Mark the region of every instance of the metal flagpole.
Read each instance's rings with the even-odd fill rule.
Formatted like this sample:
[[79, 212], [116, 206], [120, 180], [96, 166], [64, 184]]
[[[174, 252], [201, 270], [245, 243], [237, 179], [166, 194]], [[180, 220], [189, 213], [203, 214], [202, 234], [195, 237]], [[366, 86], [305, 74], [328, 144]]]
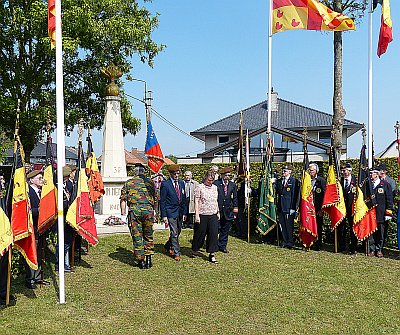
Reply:
[[56, 62], [56, 102], [57, 124], [57, 175], [58, 197], [58, 235], [59, 257], [59, 304], [65, 304], [65, 279], [64, 264], [65, 264], [64, 227], [63, 198], [63, 175], [62, 171], [65, 164], [65, 149], [64, 118], [63, 75], [62, 46], [61, 14], [61, 0], [56, 0]]
[[372, 68], [372, 24], [373, 4], [373, 0], [370, 0], [369, 13], [369, 23], [368, 46], [368, 167], [372, 169], [373, 161], [373, 143], [372, 145], [373, 137], [372, 124], [373, 120], [372, 91], [373, 87], [372, 82], [373, 77]]

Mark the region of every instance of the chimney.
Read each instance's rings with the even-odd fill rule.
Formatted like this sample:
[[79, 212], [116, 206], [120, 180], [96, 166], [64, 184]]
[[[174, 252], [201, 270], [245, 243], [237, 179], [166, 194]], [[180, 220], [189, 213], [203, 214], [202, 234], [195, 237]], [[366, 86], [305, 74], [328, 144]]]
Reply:
[[278, 112], [278, 106], [279, 108], [278, 99], [278, 93], [273, 91], [273, 89], [272, 87], [271, 94], [271, 112]]

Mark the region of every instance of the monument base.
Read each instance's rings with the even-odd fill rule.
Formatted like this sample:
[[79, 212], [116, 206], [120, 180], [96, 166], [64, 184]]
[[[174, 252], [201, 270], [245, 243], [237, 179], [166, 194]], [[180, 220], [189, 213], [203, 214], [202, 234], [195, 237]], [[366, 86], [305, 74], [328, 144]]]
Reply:
[[108, 178], [103, 178], [104, 187], [105, 193], [100, 201], [100, 214], [105, 215], [111, 215], [118, 216], [121, 214], [120, 205], [120, 200], [121, 190], [123, 186], [128, 178], [118, 178], [119, 180], [112, 178], [112, 180], [108, 180]]

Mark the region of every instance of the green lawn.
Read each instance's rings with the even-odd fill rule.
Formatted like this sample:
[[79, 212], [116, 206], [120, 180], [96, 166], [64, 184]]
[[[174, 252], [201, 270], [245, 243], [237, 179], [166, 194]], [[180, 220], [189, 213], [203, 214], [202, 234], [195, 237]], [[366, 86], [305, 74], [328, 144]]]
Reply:
[[17, 305], [0, 310], [0, 334], [76, 334], [80, 335], [97, 334], [363, 334], [400, 334], [400, 260], [369, 258], [362, 255], [353, 256], [333, 253], [282, 249], [272, 245], [252, 244], [230, 237], [229, 247], [230, 254], [217, 254], [218, 265], [211, 264], [205, 259], [189, 259], [191, 231], [185, 230], [181, 238], [183, 255], [181, 263], [177, 263], [162, 252], [167, 232], [157, 232], [155, 236], [156, 250], [153, 269], [141, 270], [135, 267], [131, 254], [131, 241], [129, 235], [117, 235], [101, 238], [99, 245], [84, 256], [75, 273], [66, 274], [66, 304], [58, 305], [56, 275], [47, 268], [48, 278], [53, 284], [33, 292], [23, 287], [23, 278], [14, 279], [12, 290], [18, 297]]

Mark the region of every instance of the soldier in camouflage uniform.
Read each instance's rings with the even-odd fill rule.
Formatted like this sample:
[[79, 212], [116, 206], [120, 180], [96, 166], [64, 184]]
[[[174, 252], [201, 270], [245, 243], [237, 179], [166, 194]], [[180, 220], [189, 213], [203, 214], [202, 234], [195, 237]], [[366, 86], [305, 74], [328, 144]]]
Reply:
[[139, 269], [147, 269], [152, 266], [151, 255], [153, 255], [153, 225], [154, 207], [155, 191], [153, 183], [151, 180], [144, 176], [144, 167], [140, 166], [135, 169], [136, 176], [126, 182], [121, 191], [120, 203], [121, 207], [121, 215], [126, 215], [128, 205], [128, 227], [129, 227], [133, 242], [134, 255], [137, 260]]

